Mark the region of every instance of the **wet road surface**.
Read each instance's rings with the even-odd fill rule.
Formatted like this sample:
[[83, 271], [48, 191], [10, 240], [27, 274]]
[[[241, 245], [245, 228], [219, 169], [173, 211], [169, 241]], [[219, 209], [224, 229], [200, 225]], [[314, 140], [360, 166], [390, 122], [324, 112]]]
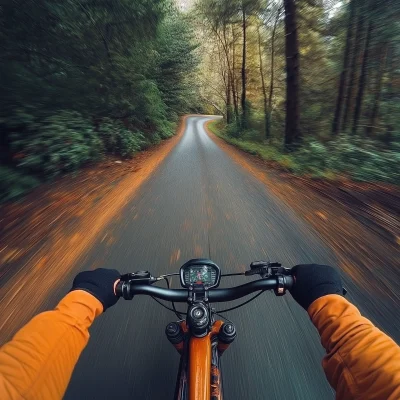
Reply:
[[[125, 272], [146, 269], [152, 271], [153, 275], [177, 271], [183, 262], [194, 257], [209, 257], [227, 273], [242, 271], [253, 260], [266, 259], [279, 261], [286, 266], [307, 262], [319, 262], [335, 264], [335, 257], [319, 240], [312, 229], [268, 191], [266, 187], [238, 165], [210, 139], [203, 128], [206, 117], [191, 117], [187, 120], [185, 134], [153, 176], [142, 186], [117, 219], [108, 227], [85, 259], [82, 269], [104, 266]], [[288, 295], [278, 298], [268, 291], [248, 305], [227, 314], [237, 327], [238, 337], [222, 360], [225, 394], [226, 400], [253, 399], [334, 399], [334, 393], [325, 379], [321, 365], [321, 359], [324, 353], [317, 334], [307, 315]], [[165, 324], [177, 318], [150, 298], [137, 296], [133, 301], [121, 301], [98, 319], [91, 330], [91, 340], [83, 353], [75, 370], [65, 399], [172, 399], [179, 357], [164, 335]], [[222, 285], [242, 284], [247, 277], [226, 278]], [[67, 278], [54, 295], [59, 298], [71, 285]], [[173, 287], [179, 286], [178, 280], [173, 280]]]

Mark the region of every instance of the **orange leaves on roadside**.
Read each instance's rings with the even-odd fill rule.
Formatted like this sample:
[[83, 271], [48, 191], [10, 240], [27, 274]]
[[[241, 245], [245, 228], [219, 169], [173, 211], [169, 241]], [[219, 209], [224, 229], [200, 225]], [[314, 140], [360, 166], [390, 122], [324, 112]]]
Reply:
[[12, 261], [16, 261], [21, 255], [23, 250], [14, 248], [15, 249], [9, 249], [8, 251], [4, 251], [4, 255], [2, 252], [0, 259], [1, 259], [1, 263], [4, 264]]
[[76, 243], [80, 240], [81, 236], [79, 233], [75, 233], [74, 236], [73, 234], [70, 240], [70, 244], [72, 244]]
[[327, 214], [322, 213], [324, 212], [316, 211], [315, 214], [323, 220], [327, 220], [328, 219], [326, 215]]
[[46, 264], [47, 258], [48, 257], [44, 256], [40, 258], [34, 266], [34, 270], [39, 270], [43, 268]]

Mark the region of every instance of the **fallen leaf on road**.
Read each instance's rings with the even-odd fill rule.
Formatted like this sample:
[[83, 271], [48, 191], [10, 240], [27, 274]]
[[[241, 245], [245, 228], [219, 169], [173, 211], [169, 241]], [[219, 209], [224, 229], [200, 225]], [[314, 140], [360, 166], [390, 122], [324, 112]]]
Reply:
[[319, 212], [314, 213], [321, 218], [321, 219], [326, 220], [328, 219], [326, 215], [324, 213], [317, 211]]

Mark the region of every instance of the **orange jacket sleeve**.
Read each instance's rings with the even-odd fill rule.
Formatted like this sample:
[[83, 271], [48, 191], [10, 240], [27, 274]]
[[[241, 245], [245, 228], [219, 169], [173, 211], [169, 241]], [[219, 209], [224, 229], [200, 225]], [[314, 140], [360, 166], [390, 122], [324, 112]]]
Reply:
[[104, 311], [102, 304], [92, 295], [84, 291], [76, 290], [66, 295], [57, 306], [55, 310], [42, 313], [36, 316], [16, 334], [12, 340], [4, 345], [0, 350], [0, 399], [62, 399], [77, 361], [89, 338], [88, 330], [95, 318]]
[[378, 329], [367, 319], [361, 316], [357, 308], [341, 296], [337, 295], [327, 295], [313, 302], [309, 307], [308, 312], [321, 337], [321, 342], [327, 353], [322, 364], [329, 383], [336, 390], [337, 399], [344, 400], [351, 399], [374, 400], [400, 400], [400, 347], [389, 337]]

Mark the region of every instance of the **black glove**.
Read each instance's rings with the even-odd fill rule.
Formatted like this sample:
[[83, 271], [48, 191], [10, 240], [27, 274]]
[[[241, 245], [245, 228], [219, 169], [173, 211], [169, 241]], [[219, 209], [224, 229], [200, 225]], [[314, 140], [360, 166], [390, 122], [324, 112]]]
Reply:
[[71, 291], [76, 290], [83, 290], [91, 294], [95, 297], [103, 304], [104, 311], [118, 302], [119, 297], [116, 296], [114, 292], [114, 285], [117, 280], [120, 279], [120, 273], [114, 269], [108, 269], [101, 268], [91, 271], [84, 271], [79, 273], [74, 279]]
[[306, 310], [308, 309], [312, 302], [325, 295], [334, 294], [343, 295], [343, 288], [341, 278], [338, 272], [332, 267], [326, 265], [310, 264], [304, 264], [302, 265], [297, 265], [292, 268], [292, 273], [295, 278], [295, 283], [290, 292], [294, 299]]

